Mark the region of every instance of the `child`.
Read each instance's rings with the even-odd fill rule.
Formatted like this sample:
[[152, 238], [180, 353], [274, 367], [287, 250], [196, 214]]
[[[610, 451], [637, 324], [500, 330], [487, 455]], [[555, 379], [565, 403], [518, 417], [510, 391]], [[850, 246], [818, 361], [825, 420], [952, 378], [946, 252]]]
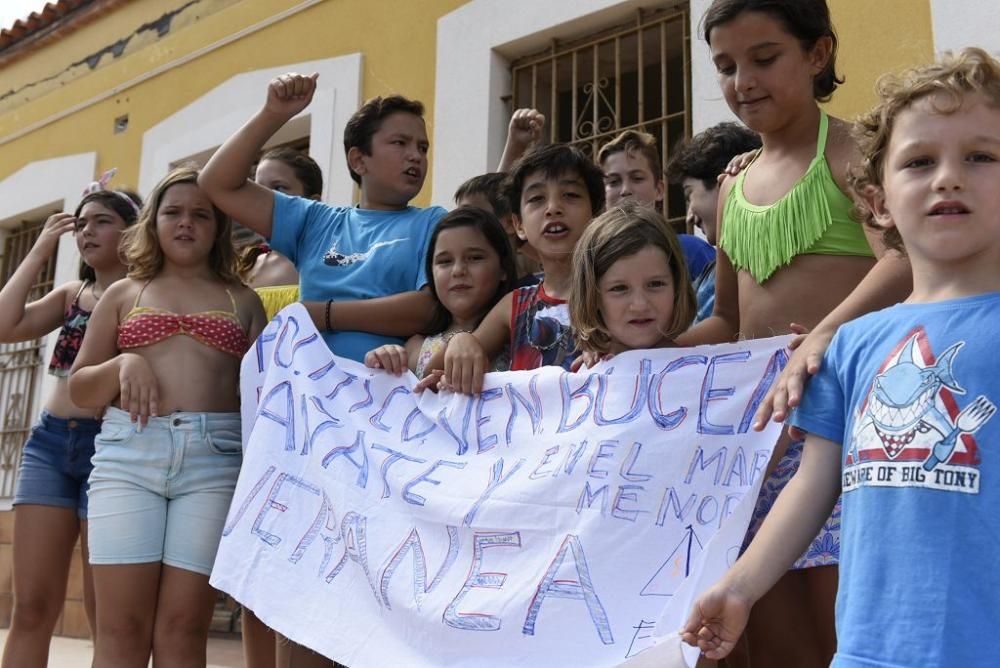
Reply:
[[[3, 652], [4, 666], [47, 666], [50, 638], [63, 606], [73, 548], [80, 535], [85, 609], [89, 626], [94, 629], [93, 583], [88, 560], [87, 539], [87, 485], [94, 449], [93, 440], [100, 428], [99, 412], [75, 405], [69, 396], [68, 375], [85, 334], [92, 311], [107, 288], [125, 275], [126, 269], [118, 253], [119, 236], [138, 219], [139, 198], [128, 192], [104, 190], [109, 175], [92, 185], [73, 213], [55, 213], [47, 219], [32, 249], [0, 291], [0, 343], [34, 340], [61, 326], [48, 371], [59, 379], [23, 449], [14, 501], [14, 603], [12, 621]], [[82, 260], [79, 279], [65, 283], [34, 302], [25, 304], [38, 276], [56, 250], [60, 236], [72, 231]]]
[[[255, 290], [262, 301], [267, 319], [271, 320], [280, 310], [299, 299], [299, 276], [293, 264], [258, 237], [259, 241], [251, 244], [244, 249], [238, 262], [238, 272], [242, 280]], [[323, 185], [322, 170], [313, 159], [301, 152], [288, 148], [277, 148], [265, 152], [258, 163], [254, 175], [255, 182], [268, 189], [289, 195], [314, 200], [321, 200]], [[276, 635], [247, 608], [241, 609], [241, 630], [246, 668], [274, 668], [276, 662]]]
[[[574, 346], [566, 300], [570, 292], [572, 255], [579, 238], [592, 219], [603, 207], [602, 175], [599, 169], [576, 148], [560, 144], [551, 144], [529, 152], [515, 165], [508, 182], [508, 198], [514, 207], [514, 222], [518, 235], [536, 249], [541, 260], [545, 279], [538, 285], [519, 288], [502, 298], [473, 333], [458, 333], [449, 341], [444, 354], [444, 385], [467, 394], [479, 393], [490, 361], [509, 344], [511, 351], [511, 370], [526, 370], [548, 365], [569, 367], [573, 359]], [[440, 355], [427, 364], [429, 369], [440, 369]]]
[[446, 212], [438, 206], [422, 210], [408, 205], [422, 187], [427, 169], [428, 143], [421, 104], [399, 96], [369, 99], [352, 117], [345, 128], [344, 147], [352, 178], [360, 185], [361, 195], [358, 207], [336, 207], [272, 191], [245, 178], [262, 146], [283, 124], [310, 104], [318, 76], [287, 74], [270, 81], [265, 106], [212, 156], [199, 179], [212, 200], [224, 211], [269, 240], [274, 249], [289, 258], [300, 272], [301, 297], [327, 343], [338, 355], [361, 361], [368, 351], [426, 330], [434, 306], [418, 259], [425, 256], [433, 225]]
[[[857, 158], [846, 122], [829, 118], [816, 103], [830, 98], [839, 82], [835, 69], [836, 41], [825, 0], [714, 0], [702, 21], [724, 97], [740, 119], [761, 136], [763, 150], [749, 167], [722, 185], [714, 313], [677, 339], [683, 346], [771, 336], [792, 331], [791, 322], [812, 328], [826, 318], [850, 313], [851, 317], [899, 301], [908, 291], [908, 279], [898, 258], [888, 254], [877, 265], [873, 249], [884, 251], [877, 237], [867, 240], [862, 227], [851, 216], [852, 201], [845, 195], [847, 163]], [[835, 510], [828, 524], [793, 569], [761, 600], [746, 630], [750, 665], [826, 666], [835, 650], [833, 607], [839, 551], [839, 511]], [[774, 451], [773, 468], [765, 479], [748, 536], [752, 536], [783, 486], [793, 474], [801, 456], [801, 442], [781, 441]]]
[[1000, 460], [996, 447], [1000, 434], [996, 410], [1000, 370], [994, 350], [1000, 331], [996, 315], [1000, 297], [1000, 63], [980, 49], [971, 49], [880, 82], [880, 104], [860, 119], [857, 128], [863, 159], [854, 184], [892, 245], [901, 238], [913, 266], [913, 292], [907, 302], [841, 326], [791, 422], [808, 433], [801, 468], [776, 503], [755, 541], [718, 584], [699, 598], [683, 631], [685, 641], [699, 646], [709, 658], [721, 658], [731, 649], [755, 600], [777, 580], [828, 515], [843, 484], [843, 546], [837, 608], [837, 666], [984, 666], [1000, 653], [1000, 643], [993, 624], [1000, 614], [1000, 577], [993, 561], [997, 549], [999, 488], [984, 477]]
[[[287, 258], [276, 252], [258, 236], [258, 241], [248, 245], [240, 255], [238, 270], [242, 279], [259, 293], [269, 320], [284, 307], [298, 300], [299, 294], [298, 288], [299, 276], [294, 266]], [[278, 148], [267, 151], [261, 158], [256, 168], [254, 178], [255, 182], [274, 191], [314, 200], [321, 200], [324, 179], [318, 164], [307, 155], [290, 148]]]
[[473, 177], [462, 184], [455, 193], [454, 200], [457, 206], [475, 206], [490, 212], [497, 217], [508, 237], [510, 247], [515, 250], [515, 262], [518, 269], [516, 287], [522, 287], [540, 282], [538, 258], [533, 248], [518, 236], [513, 224], [511, 206], [503, 191], [507, 174], [496, 172]]
[[[437, 303], [434, 322], [427, 336], [415, 335], [408, 340], [405, 347], [396, 345], [383, 346], [368, 353], [364, 364], [399, 375], [407, 367], [419, 377], [425, 376], [426, 364], [457, 333], [473, 331], [492, 308], [513, 289], [516, 272], [513, 253], [499, 222], [490, 212], [471, 206], [463, 206], [451, 212], [439, 221], [433, 233], [425, 263], [426, 274], [432, 278], [430, 286]], [[494, 360], [492, 370], [506, 370], [510, 360]]]
[[[761, 144], [760, 139], [753, 131], [739, 124], [726, 122], [707, 129], [690, 139], [681, 141], [677, 146], [666, 168], [668, 182], [682, 186], [687, 206], [687, 223], [693, 227], [699, 227], [705, 235], [707, 242], [713, 247], [717, 245], [718, 177], [734, 157], [759, 149]], [[697, 297], [698, 307], [694, 322], [701, 322], [713, 312], [715, 294], [715, 269], [716, 261], [714, 256], [698, 276], [694, 277], [694, 285]]]
[[95, 411], [108, 406], [96, 443], [90, 485], [90, 560], [93, 567], [97, 606], [97, 626], [94, 663], [98, 666], [145, 666], [152, 651], [154, 664], [204, 665], [208, 631], [216, 596], [208, 579], [241, 463], [239, 372], [241, 358], [265, 324], [263, 309], [255, 293], [237, 280], [230, 222], [198, 187], [196, 170], [177, 167], [155, 187], [137, 225], [127, 231], [123, 246], [130, 276], [111, 286], [99, 303], [72, 371], [70, 390], [73, 401]]
[[[598, 153], [598, 163], [604, 173], [606, 206], [611, 207], [616, 205], [624, 198], [633, 197], [641, 203], [653, 206], [663, 201], [666, 186], [656, 140], [651, 134], [628, 129], [601, 147]], [[692, 282], [700, 275], [708, 264], [715, 261], [715, 251], [706, 241], [689, 234], [678, 235]]]
[[677, 335], [686, 330], [695, 309], [695, 298], [677, 237], [665, 219], [653, 208], [627, 200], [601, 214], [585, 231], [574, 253], [572, 288], [569, 303], [572, 326], [580, 349], [600, 356], [617, 354], [628, 350], [658, 348], [672, 345]]
[[[299, 276], [293, 264], [258, 236], [256, 241], [246, 246], [241, 253], [238, 262], [238, 272], [242, 280], [256, 291], [264, 306], [266, 317], [270, 321], [282, 308], [299, 300]], [[257, 165], [254, 175], [255, 182], [274, 191], [314, 200], [321, 200], [323, 185], [322, 171], [314, 160], [300, 151], [285, 147], [270, 150], [264, 153]], [[275, 668], [276, 636], [247, 607], [241, 609], [241, 630], [246, 668]]]

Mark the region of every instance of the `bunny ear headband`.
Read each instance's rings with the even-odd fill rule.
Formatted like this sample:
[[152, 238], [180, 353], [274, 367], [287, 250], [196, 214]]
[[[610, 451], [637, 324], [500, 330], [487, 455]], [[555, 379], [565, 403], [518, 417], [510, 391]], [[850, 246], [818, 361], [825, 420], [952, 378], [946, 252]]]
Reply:
[[107, 186], [117, 172], [117, 168], [111, 168], [103, 173], [97, 181], [92, 182], [85, 187], [82, 193], [82, 197], [98, 192], [108, 192], [117, 196], [127, 203], [135, 211], [137, 218], [140, 213], [140, 208], [132, 198], [122, 192], [108, 189]]

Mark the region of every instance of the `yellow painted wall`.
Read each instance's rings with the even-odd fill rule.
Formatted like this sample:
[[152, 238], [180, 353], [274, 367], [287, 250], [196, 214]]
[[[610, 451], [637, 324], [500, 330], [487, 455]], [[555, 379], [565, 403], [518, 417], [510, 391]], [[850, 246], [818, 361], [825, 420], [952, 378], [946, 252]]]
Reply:
[[[6, 58], [0, 52], [0, 63], [3, 85], [0, 89], [0, 129], [5, 125], [3, 114], [14, 106], [22, 106], [25, 101], [35, 100], [50, 92], [112, 63], [117, 59], [106, 49], [118, 43], [126, 57], [157, 41], [157, 32], [154, 26], [163, 15], [172, 13], [184, 3], [176, 0], [142, 0], [123, 4], [99, 19], [75, 27], [68, 31], [56, 26], [58, 40], [41, 49], [32, 50], [15, 47], [13, 55]], [[200, 0], [194, 5], [173, 15], [170, 23], [172, 31], [178, 30], [241, 0]], [[99, 52], [103, 55], [96, 64], [88, 61]], [[140, 65], [135, 60], [133, 66]]]
[[839, 41], [838, 71], [847, 81], [836, 91], [827, 109], [833, 114], [849, 120], [874, 105], [876, 98], [874, 91], [875, 82], [881, 74], [930, 60], [934, 57], [932, 24], [929, 0], [828, 0]]
[[[361, 51], [364, 55], [363, 98], [395, 91], [425, 102], [429, 126], [433, 118], [437, 19], [461, 5], [465, 0], [328, 0], [182, 66], [173, 69], [23, 137], [2, 144], [12, 134], [69, 107], [301, 3], [294, 0], [244, 0], [224, 8], [142, 49], [37, 99], [0, 115], [0, 179], [32, 161], [97, 150], [99, 171], [117, 165], [120, 185], [134, 185], [138, 179], [142, 133], [237, 73]], [[132, 32], [136, 17], [123, 10], [98, 21], [78, 51], [84, 52], [87, 45], [103, 45], [114, 32]], [[64, 58], [51, 47], [16, 65], [18, 73], [51, 70], [51, 60]], [[151, 17], [182, 5], [184, 0], [140, 0]], [[129, 113], [129, 130], [113, 135], [114, 118]], [[429, 202], [430, 189], [426, 187], [416, 204]]]
[[[463, 4], [465, 0], [327, 0], [249, 36], [16, 139], [8, 138], [85, 100], [211, 44], [235, 32], [301, 4], [301, 0], [202, 0], [194, 17], [189, 16], [168, 35], [126, 55], [20, 105], [0, 104], [0, 180], [32, 161], [96, 150], [100, 171], [117, 165], [120, 185], [136, 185], [143, 132], [239, 72], [356, 52], [364, 54], [363, 98], [394, 91], [425, 101], [430, 134], [432, 133], [437, 19]], [[933, 51], [929, 3], [925, 0], [829, 0], [841, 41], [839, 69], [848, 79], [829, 106], [833, 113], [850, 118], [874, 102], [873, 85], [879, 73], [931, 58]], [[0, 70], [4, 91], [46, 75], [108, 43], [111, 36], [128, 35], [138, 26], [184, 4], [184, 0], [139, 0], [128, 4], [52, 46]], [[128, 113], [130, 129], [116, 136], [112, 131], [115, 117]], [[421, 206], [430, 200], [429, 186], [415, 202]]]

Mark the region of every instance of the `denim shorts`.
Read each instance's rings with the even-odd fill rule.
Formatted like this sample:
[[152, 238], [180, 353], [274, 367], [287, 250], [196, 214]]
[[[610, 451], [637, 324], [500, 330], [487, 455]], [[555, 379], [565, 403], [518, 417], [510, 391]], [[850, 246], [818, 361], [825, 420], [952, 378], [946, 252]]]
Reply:
[[206, 575], [210, 574], [242, 461], [240, 413], [204, 413], [178, 412], [166, 417], [150, 418], [148, 424], [139, 431], [127, 413], [117, 408], [109, 408], [95, 442], [94, 468], [90, 480], [89, 545], [91, 563], [96, 565], [129, 564], [156, 562]]
[[101, 421], [91, 418], [60, 418], [43, 411], [39, 421], [33, 428], [23, 450], [13, 504], [32, 504], [75, 509], [80, 519], [86, 519], [88, 504], [87, 490], [89, 477], [92, 467], [91, 461], [94, 451], [94, 439], [101, 427]]

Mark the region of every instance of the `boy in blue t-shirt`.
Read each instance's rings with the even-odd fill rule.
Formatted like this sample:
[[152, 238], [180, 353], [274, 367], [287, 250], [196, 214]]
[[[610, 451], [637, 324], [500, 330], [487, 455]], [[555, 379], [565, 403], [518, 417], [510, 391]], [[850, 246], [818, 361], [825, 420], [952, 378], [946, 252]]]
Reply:
[[434, 311], [422, 263], [434, 225], [446, 212], [440, 207], [421, 209], [408, 205], [422, 187], [427, 170], [428, 142], [421, 103], [400, 96], [378, 97], [367, 102], [351, 117], [344, 130], [344, 145], [351, 176], [361, 187], [358, 207], [339, 207], [271, 191], [246, 178], [257, 155], [270, 137], [311, 102], [318, 75], [285, 74], [269, 82], [266, 104], [211, 157], [198, 181], [218, 207], [249, 228], [269, 239], [273, 248], [290, 259], [300, 273], [301, 299], [333, 352], [361, 362], [366, 352], [386, 343], [397, 343], [427, 327]]
[[885, 230], [886, 245], [905, 249], [913, 269], [913, 293], [906, 302], [842, 325], [790, 422], [807, 436], [801, 467], [781, 495], [746, 553], [696, 604], [682, 632], [684, 640], [699, 647], [709, 659], [722, 658], [734, 647], [752, 606], [800, 554], [843, 491], [840, 579], [836, 610], [838, 644], [834, 667], [972, 666], [992, 664], [1000, 653], [1000, 636], [994, 627], [1000, 616], [1000, 573], [995, 564], [1000, 548], [1000, 416], [1000, 358], [995, 351], [1000, 330], [1000, 62], [978, 48], [964, 51], [881, 82], [881, 104], [859, 120], [857, 132], [863, 160], [852, 185], [869, 207], [873, 224]]

